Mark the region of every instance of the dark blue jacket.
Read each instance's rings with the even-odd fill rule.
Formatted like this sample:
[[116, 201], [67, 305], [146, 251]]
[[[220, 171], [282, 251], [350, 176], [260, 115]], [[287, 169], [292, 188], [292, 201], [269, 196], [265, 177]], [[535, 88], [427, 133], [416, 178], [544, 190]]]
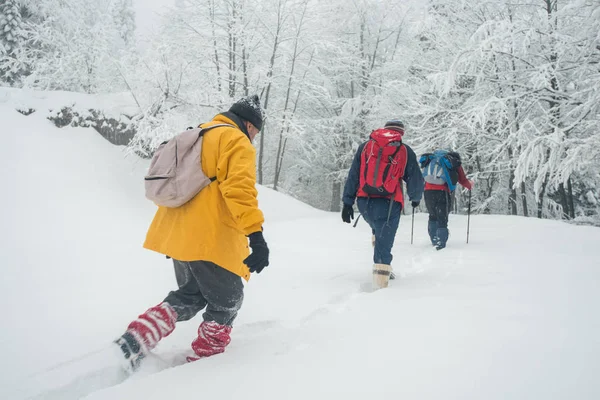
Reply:
[[[407, 145], [403, 144], [407, 151], [407, 162], [403, 178], [407, 186], [407, 191], [410, 201], [420, 201], [424, 190], [424, 181], [420, 167], [417, 161], [416, 153]], [[359, 181], [361, 158], [362, 151], [367, 142], [359, 146], [352, 162], [345, 185], [343, 195], [343, 203], [351, 206], [354, 204], [359, 187]]]

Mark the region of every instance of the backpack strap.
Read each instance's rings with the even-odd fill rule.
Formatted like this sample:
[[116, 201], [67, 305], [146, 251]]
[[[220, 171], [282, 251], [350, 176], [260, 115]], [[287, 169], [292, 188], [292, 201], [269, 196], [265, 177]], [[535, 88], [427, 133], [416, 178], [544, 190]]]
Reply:
[[431, 153], [424, 153], [419, 159], [419, 161], [421, 169], [426, 168], [429, 164], [431, 161], [433, 157], [433, 154]]
[[201, 137], [208, 131], [214, 128], [221, 127], [231, 127], [236, 129], [240, 129], [230, 124], [217, 124], [204, 128], [200, 127], [199, 137]]
[[[396, 192], [394, 192], [391, 197], [389, 205], [387, 218], [386, 223], [389, 223], [389, 221], [391, 214], [393, 205], [395, 200], [395, 196]], [[394, 160], [397, 154], [400, 150], [403, 145], [402, 141], [398, 147], [391, 157]], [[400, 189], [402, 192], [402, 177], [399, 177], [400, 185]], [[407, 156], [406, 162], [408, 161], [408, 157]]]
[[380, 148], [378, 154], [375, 169], [373, 179], [373, 185], [376, 182], [380, 165], [381, 160], [383, 151], [383, 148]]
[[397, 146], [396, 149], [393, 154], [389, 156], [389, 160], [391, 161], [394, 160], [397, 154], [400, 150], [403, 145], [402, 141], [401, 143], [400, 141], [400, 145]]
[[[200, 130], [198, 134], [198, 139], [204, 136], [205, 133], [210, 130], [214, 128], [221, 127], [230, 127], [238, 129], [234, 126], [230, 124], [217, 124], [212, 126], [204, 128], [200, 128]], [[209, 177], [210, 181], [213, 182], [217, 180], [216, 176], [214, 177]]]
[[394, 202], [395, 196], [395, 191], [392, 195], [392, 197], [390, 199], [389, 205], [387, 218], [386, 223], [389, 223], [389, 219], [391, 215], [392, 207]]

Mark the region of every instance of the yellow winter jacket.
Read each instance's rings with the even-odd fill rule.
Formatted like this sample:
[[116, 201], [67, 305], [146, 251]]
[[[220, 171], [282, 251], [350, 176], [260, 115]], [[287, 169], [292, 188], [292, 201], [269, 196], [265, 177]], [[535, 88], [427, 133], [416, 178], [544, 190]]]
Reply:
[[256, 161], [255, 150], [249, 139], [232, 120], [219, 113], [211, 122], [201, 125], [205, 127], [226, 123], [237, 127], [218, 127], [207, 131], [204, 137], [201, 161], [203, 170], [208, 177], [216, 177], [216, 181], [207, 186], [189, 202], [177, 208], [159, 207], [148, 231], [143, 247], [182, 261], [204, 260], [212, 262], [248, 280], [250, 276], [249, 270], [243, 261], [249, 254], [247, 235], [260, 230], [264, 221], [263, 213], [258, 208], [255, 165]]

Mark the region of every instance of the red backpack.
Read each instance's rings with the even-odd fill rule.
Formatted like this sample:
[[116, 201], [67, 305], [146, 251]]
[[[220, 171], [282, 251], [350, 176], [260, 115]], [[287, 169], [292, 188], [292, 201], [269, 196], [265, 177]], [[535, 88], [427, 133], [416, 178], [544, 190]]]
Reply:
[[403, 176], [407, 160], [407, 152], [406, 147], [402, 145], [402, 133], [395, 130], [382, 128], [371, 132], [370, 139], [365, 145], [362, 152], [361, 157], [359, 196], [378, 197], [382, 197], [391, 198], [397, 191], [400, 187], [400, 180]]

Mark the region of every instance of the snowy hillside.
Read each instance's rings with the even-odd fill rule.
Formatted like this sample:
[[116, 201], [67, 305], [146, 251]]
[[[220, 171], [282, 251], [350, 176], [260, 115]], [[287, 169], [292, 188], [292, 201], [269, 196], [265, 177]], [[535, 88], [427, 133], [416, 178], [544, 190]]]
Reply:
[[159, 302], [176, 283], [169, 261], [140, 247], [155, 208], [144, 199], [141, 179], [146, 163], [124, 156], [123, 149], [111, 145], [91, 129], [57, 129], [41, 115], [23, 116], [7, 105], [0, 105], [4, 141], [0, 149], [0, 162], [7, 186], [0, 197], [2, 229], [0, 242], [2, 325], [0, 336], [0, 398], [5, 399], [209, 399], [368, 399], [600, 399], [600, 384], [596, 378], [600, 369], [600, 263], [598, 256], [600, 229], [552, 221], [501, 216], [473, 216], [470, 243], [465, 244], [466, 218], [453, 215], [450, 220], [451, 236], [448, 248], [438, 253], [428, 245], [425, 213], [415, 217], [415, 243], [410, 246], [410, 215], [402, 218], [394, 249], [394, 268], [401, 278], [385, 290], [370, 292], [371, 245], [369, 229], [362, 220], [355, 229], [342, 223], [338, 214], [322, 212], [268, 189], [260, 188], [260, 204], [266, 214], [265, 235], [272, 252], [271, 265], [247, 284], [245, 301], [233, 331], [233, 341], [224, 354], [193, 363], [165, 369], [192, 341], [201, 317], [183, 324], [155, 350], [159, 357], [125, 383], [104, 352], [110, 341], [122, 332], [129, 321], [150, 306]]

